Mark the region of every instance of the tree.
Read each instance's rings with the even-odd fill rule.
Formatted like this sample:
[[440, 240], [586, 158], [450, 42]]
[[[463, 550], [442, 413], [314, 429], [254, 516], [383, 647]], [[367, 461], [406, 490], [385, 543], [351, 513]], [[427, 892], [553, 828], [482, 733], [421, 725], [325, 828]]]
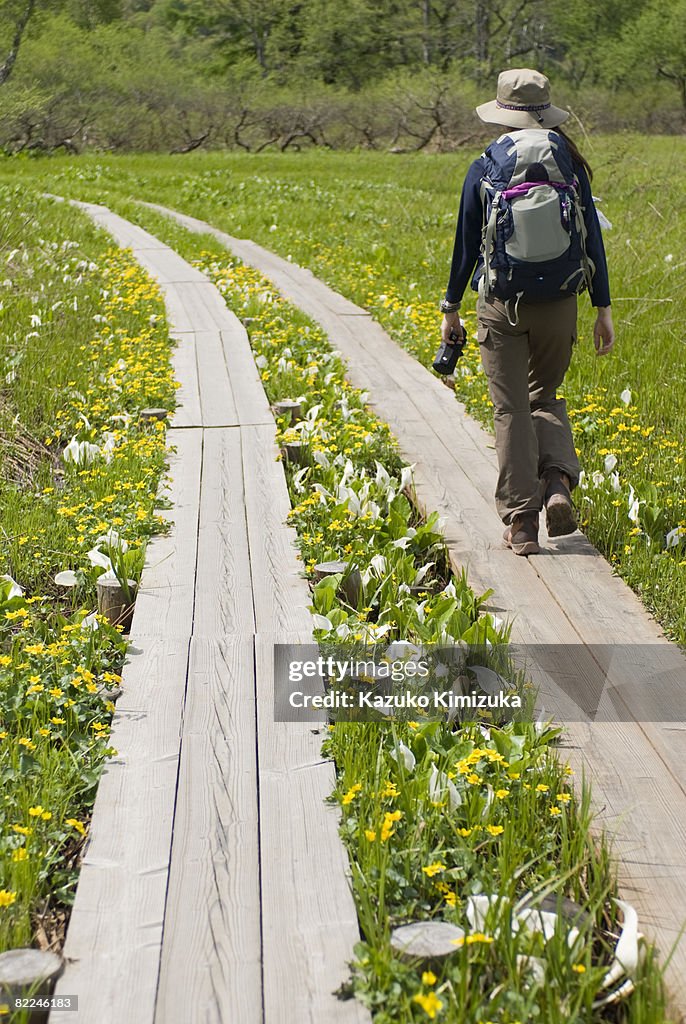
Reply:
[[[673, 0], [668, 4], [652, 0], [635, 21], [628, 27], [625, 37], [631, 55], [635, 57], [634, 69], [648, 66], [654, 74], [670, 82], [677, 88], [684, 113], [686, 113], [686, 0]], [[632, 69], [628, 67], [624, 77], [625, 81], [631, 81]]]
[[615, 46], [629, 23], [633, 23], [640, 12], [645, 0], [632, 0], [632, 4], [626, 4], [624, 0], [605, 0], [590, 5], [587, 0], [548, 0], [544, 14], [544, 31], [542, 35], [542, 55], [544, 63], [552, 63], [563, 70], [576, 89], [586, 81], [596, 84], [612, 77], [617, 58]]
[[167, 23], [181, 28], [189, 37], [200, 35], [211, 38], [215, 45], [224, 55], [227, 66], [244, 56], [253, 55], [265, 74], [270, 70], [267, 61], [267, 49], [271, 33], [284, 15], [287, 8], [287, 0], [164, 0], [163, 8]]
[[13, 22], [13, 32], [8, 54], [0, 67], [0, 85], [4, 84], [9, 78], [15, 65], [23, 37], [28, 24], [35, 10], [37, 0], [25, 0], [18, 8], [16, 12], [10, 12], [10, 17]]

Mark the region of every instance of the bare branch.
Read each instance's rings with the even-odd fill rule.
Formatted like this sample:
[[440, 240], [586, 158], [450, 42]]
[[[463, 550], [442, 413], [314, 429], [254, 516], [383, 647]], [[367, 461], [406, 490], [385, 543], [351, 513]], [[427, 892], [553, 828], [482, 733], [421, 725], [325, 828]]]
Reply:
[[[171, 150], [171, 154], [183, 154], [191, 152], [202, 146], [209, 136], [212, 130], [212, 125], [198, 137], [190, 139], [185, 143], [176, 147]], [[184, 132], [188, 137], [188, 131]]]

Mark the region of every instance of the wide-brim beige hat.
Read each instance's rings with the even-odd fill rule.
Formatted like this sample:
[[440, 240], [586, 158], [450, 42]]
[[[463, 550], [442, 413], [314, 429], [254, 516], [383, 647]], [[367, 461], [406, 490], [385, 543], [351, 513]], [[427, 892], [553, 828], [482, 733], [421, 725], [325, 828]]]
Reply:
[[509, 69], [499, 74], [496, 99], [475, 108], [479, 118], [486, 123], [516, 128], [538, 127], [553, 128], [561, 124], [569, 118], [569, 112], [552, 105], [550, 101], [550, 84], [548, 78], [540, 72], [530, 69]]

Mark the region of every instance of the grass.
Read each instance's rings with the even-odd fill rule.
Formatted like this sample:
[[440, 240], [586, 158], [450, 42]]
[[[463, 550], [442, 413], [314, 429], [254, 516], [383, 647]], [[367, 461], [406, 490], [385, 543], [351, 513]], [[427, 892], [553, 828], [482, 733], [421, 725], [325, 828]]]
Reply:
[[[96, 614], [96, 580], [111, 558], [136, 579], [140, 576], [147, 538], [162, 528], [157, 492], [166, 457], [164, 430], [140, 424], [137, 411], [146, 404], [173, 408], [175, 391], [170, 366], [171, 349], [160, 295], [145, 274], [80, 213], [20, 189], [0, 188], [0, 440], [5, 454], [0, 482], [0, 751], [3, 796], [0, 806], [0, 949], [33, 944], [59, 949], [75, 889], [79, 859], [102, 766], [113, 753], [108, 734], [127, 644], [120, 628]], [[68, 571], [73, 575], [70, 588], [57, 585], [54, 575]]]
[[[585, 149], [597, 171], [593, 188], [615, 228], [606, 234], [618, 343], [612, 356], [598, 361], [591, 345], [591, 305], [582, 299], [579, 343], [565, 386], [585, 477], [577, 495], [584, 530], [677, 641], [686, 642], [686, 475], [682, 450], [686, 424], [683, 306], [686, 272], [678, 219], [671, 213], [681, 202], [678, 183], [655, 169], [680, 165], [686, 143], [681, 139], [623, 135], [586, 141]], [[161, 202], [207, 220], [235, 235], [251, 238], [309, 267], [346, 295], [371, 310], [395, 338], [428, 364], [437, 346], [438, 318], [435, 307], [447, 280], [460, 183], [474, 152], [448, 156], [310, 153], [278, 155], [194, 154], [182, 157], [127, 157], [4, 161], [0, 173], [41, 182], [55, 190], [84, 197], [138, 197]], [[489, 424], [492, 411], [474, 343], [460, 367], [456, 391], [474, 415]], [[466, 318], [474, 337], [475, 322], [472, 304]], [[619, 396], [630, 391], [629, 405]]]
[[[363, 938], [356, 951], [350, 990], [373, 1009], [377, 1024], [426, 1020], [480, 1022], [625, 1020], [658, 1022], [665, 1019], [660, 973], [650, 950], [635, 972], [636, 992], [617, 1009], [594, 1006], [617, 936], [615, 884], [607, 843], [592, 836], [589, 792], [582, 782], [575, 796], [554, 748], [555, 733], [524, 724], [451, 725], [419, 716], [415, 722], [336, 722], [326, 744], [338, 767], [337, 791]], [[343, 370], [316, 327], [268, 292], [263, 282], [210, 242], [195, 239], [146, 212], [136, 216], [187, 256], [194, 256], [214, 278], [235, 310], [253, 320], [251, 335], [270, 400], [302, 396], [311, 414], [304, 437], [311, 464], [288, 474], [305, 570], [312, 571], [312, 561], [337, 558], [359, 565], [364, 583], [357, 608], [340, 600], [337, 578], [314, 587], [313, 604], [323, 643], [334, 633], [357, 642], [403, 639], [422, 644], [444, 637], [473, 644], [501, 636], [465, 579], [449, 578], [435, 521], [420, 522], [401, 492], [401, 465], [387, 429], [364, 408], [363, 396], [344, 386]], [[91, 198], [110, 194], [114, 204], [133, 194], [184, 209], [307, 263], [342, 291], [369, 307], [418, 358], [426, 359], [434, 350], [437, 325], [434, 300], [445, 284], [458, 182], [467, 160], [314, 154], [285, 159], [214, 156], [183, 160], [145, 159], [24, 162], [26, 180], [49, 182], [51, 189]], [[601, 523], [609, 555], [627, 577], [632, 566], [641, 576], [635, 582], [678, 637], [684, 609], [662, 602], [668, 583], [676, 594], [683, 585], [681, 544], [666, 549], [661, 538], [684, 518], [678, 484], [683, 475], [680, 449], [654, 443], [683, 437], [683, 413], [674, 395], [684, 364], [673, 363], [674, 382], [662, 392], [653, 360], [634, 360], [647, 376], [639, 385], [620, 358], [600, 364], [581, 350], [566, 390], [581, 412], [577, 436], [588, 471], [584, 502], [589, 532]], [[396, 956], [390, 943], [392, 929], [409, 921], [439, 918], [462, 926], [467, 936], [454, 956], [429, 964]], [[590, 914], [575, 938], [559, 919], [553, 935], [514, 925], [524, 898], [539, 902], [548, 896], [573, 898]], [[649, 237], [646, 201], [657, 207], [646, 167], [633, 157], [629, 138], [624, 163], [615, 163], [613, 181]], [[660, 239], [674, 258], [660, 264], [653, 248], [653, 298], [674, 299], [680, 286], [677, 235], [670, 224]], [[622, 325], [628, 347], [638, 324], [653, 323], [668, 351], [679, 353], [679, 332], [640, 305]], [[459, 391], [474, 411], [488, 417], [484, 381], [472, 356]], [[632, 283], [637, 263], [619, 248], [610, 258]], [[424, 595], [410, 592], [426, 562], [432, 561]], [[681, 141], [651, 140], [655, 157]], [[492, 909], [477, 920], [478, 897], [486, 897]], [[545, 981], [537, 980], [532, 957], [543, 963]], [[343, 392], [353, 417], [333, 403]], [[353, 511], [370, 499], [382, 510]], [[643, 184], [637, 195], [629, 184], [630, 172]], [[640, 447], [634, 453], [624, 435], [635, 437]], [[373, 557], [390, 559], [379, 572]], [[606, 456], [616, 455], [617, 465], [607, 469]], [[630, 405], [619, 397], [629, 387]]]

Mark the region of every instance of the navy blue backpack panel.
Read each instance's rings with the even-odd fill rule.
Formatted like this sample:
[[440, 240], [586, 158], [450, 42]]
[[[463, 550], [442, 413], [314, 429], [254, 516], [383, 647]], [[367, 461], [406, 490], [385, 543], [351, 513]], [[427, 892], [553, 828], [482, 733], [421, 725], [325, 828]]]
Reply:
[[564, 138], [550, 130], [537, 128], [511, 132], [498, 138], [481, 157], [486, 168], [480, 185], [484, 212], [482, 248], [484, 273], [479, 286], [484, 294], [492, 294], [502, 299], [549, 300], [579, 292], [589, 285], [594, 268], [587, 256], [585, 246], [586, 230], [579, 195], [579, 187], [570, 151]]

